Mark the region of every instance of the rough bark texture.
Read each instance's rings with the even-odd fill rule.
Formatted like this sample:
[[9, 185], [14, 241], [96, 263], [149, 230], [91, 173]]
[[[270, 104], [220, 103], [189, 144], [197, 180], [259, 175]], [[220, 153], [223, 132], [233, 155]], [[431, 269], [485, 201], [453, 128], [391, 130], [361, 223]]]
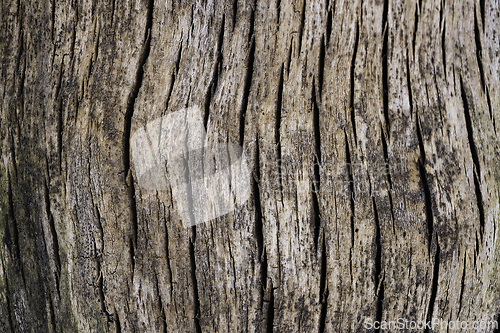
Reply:
[[[307, 0], [163, 1], [1, 1], [0, 159], [0, 332], [364, 332], [363, 320], [429, 319], [496, 320], [500, 305], [500, 150], [496, 126], [500, 126], [500, 2], [492, 1]], [[192, 105], [204, 111], [208, 141], [241, 143], [253, 172], [252, 195], [245, 205], [220, 218], [189, 228], [184, 228], [169, 190], [153, 191], [137, 187], [134, 165], [130, 157], [130, 136], [153, 119]]]

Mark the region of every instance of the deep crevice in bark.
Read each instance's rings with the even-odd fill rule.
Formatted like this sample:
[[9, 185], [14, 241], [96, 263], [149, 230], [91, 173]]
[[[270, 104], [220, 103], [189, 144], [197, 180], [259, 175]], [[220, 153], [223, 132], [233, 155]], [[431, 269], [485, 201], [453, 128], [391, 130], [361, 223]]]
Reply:
[[294, 37], [292, 36], [290, 40], [290, 43], [288, 53], [287, 70], [287, 78], [289, 75], [290, 71], [290, 67], [292, 59], [292, 55], [293, 39]]
[[233, 0], [232, 7], [232, 31], [234, 32], [235, 27], [236, 23], [238, 8], [238, 0]]
[[330, 9], [328, 12], [327, 19], [326, 36], [327, 34], [326, 45], [329, 46], [330, 42], [332, 26], [332, 12]]
[[390, 171], [390, 167], [388, 153], [388, 149], [387, 144], [384, 133], [383, 129], [382, 127], [381, 135], [384, 159], [384, 172], [387, 176], [388, 181], [389, 185], [389, 189], [392, 189], [392, 183]]
[[441, 48], [443, 64], [443, 69], [445, 80], [446, 82], [447, 78], [446, 61], [446, 43], [446, 22], [443, 22], [443, 25], [441, 37]]
[[411, 84], [410, 70], [409, 61], [409, 52], [407, 48], [406, 53], [406, 71], [407, 83], [409, 102], [410, 110], [410, 114], [412, 117], [413, 113], [413, 100]]
[[481, 16], [483, 28], [483, 32], [485, 28], [485, 0], [479, 0]]
[[324, 232], [323, 234], [322, 242], [321, 263], [320, 290], [319, 299], [321, 303], [321, 307], [319, 327], [319, 333], [323, 333], [325, 331], [327, 312], [328, 298], [329, 292], [326, 284], [327, 276], [327, 264], [326, 241], [326, 237]]
[[208, 86], [206, 95], [205, 99], [204, 121], [204, 127], [206, 132], [207, 130], [211, 100], [215, 93], [222, 70], [222, 66], [223, 56], [222, 49], [224, 41], [225, 13], [223, 14], [220, 31], [219, 31], [217, 43], [217, 51], [216, 56], [217, 56], [209, 86]]
[[387, 19], [388, 14], [389, 0], [384, 0], [383, 12], [382, 19], [382, 26], [383, 42], [381, 58], [382, 58], [382, 84], [383, 90], [382, 94], [383, 98], [383, 110], [385, 122], [385, 127], [387, 134], [387, 138], [390, 139], [390, 129], [389, 108], [389, 104], [388, 99], [389, 95], [388, 76], [388, 45], [389, 25]]
[[[105, 302], [105, 296], [103, 286], [104, 275], [101, 269], [101, 261], [102, 253], [98, 255], [95, 239], [93, 245], [93, 249], [95, 258], [97, 274], [97, 281], [98, 295], [101, 306], [101, 313], [105, 315], [108, 322], [113, 320], [113, 315], [109, 313], [106, 307]], [[97, 218], [96, 217], [97, 225], [96, 225], [102, 247], [104, 244], [104, 235], [103, 228], [101, 222], [101, 216], [98, 207], [95, 207]]]
[[160, 319], [164, 322], [162, 326], [163, 326], [163, 333], [167, 333], [167, 323], [166, 316], [160, 291], [159, 283], [158, 278], [156, 272], [153, 274], [155, 279], [156, 285], [156, 293], [158, 296], [159, 305], [160, 311], [160, 315], [159, 319]]
[[259, 187], [260, 177], [260, 162], [259, 164], [260, 157], [259, 140], [257, 135], [256, 145], [255, 162], [255, 173], [253, 181], [253, 190], [255, 210], [255, 232], [257, 241], [258, 251], [258, 256], [259, 260], [263, 261], [264, 259], [262, 257], [264, 253], [264, 244], [262, 215], [261, 204], [260, 191]]
[[465, 252], [464, 256], [463, 267], [463, 271], [461, 281], [461, 287], [459, 299], [459, 306], [458, 315], [460, 315], [462, 307], [462, 303], [464, 291], [465, 284], [466, 266], [466, 256], [467, 254]]
[[490, 88], [486, 87], [486, 96], [488, 107], [490, 118], [492, 121], [495, 134], [496, 134], [496, 126], [495, 117], [493, 116], [490, 97], [489, 90], [489, 89]]
[[196, 275], [196, 266], [195, 257], [194, 244], [196, 241], [196, 226], [192, 226], [192, 236], [189, 242], [190, 263], [191, 267], [191, 278], [193, 287], [194, 315], [194, 325], [197, 333], [201, 333], [201, 328], [199, 320], [201, 314], [200, 311], [200, 301], [198, 291], [198, 285]]
[[[13, 323], [12, 316], [13, 313], [11, 307], [12, 299], [12, 295], [9, 284], [9, 280], [6, 267], [5, 262], [3, 257], [0, 257], [0, 260], [2, 260], [2, 268], [4, 268], [2, 275], [4, 277], [4, 281], [6, 294], [6, 301], [7, 315], [8, 313], [7, 319], [10, 326], [11, 331], [14, 332], [15, 330]], [[6, 227], [6, 234], [8, 231], [8, 227]]]
[[331, 34], [332, 29], [333, 13], [335, 9], [335, 2], [331, 9], [329, 0], [326, 0], [326, 9], [327, 13], [326, 32], [326, 46], [328, 46], [330, 42]]
[[57, 332], [57, 324], [55, 311], [53, 302], [52, 297], [48, 297], [49, 301], [49, 312], [50, 320], [53, 332]]
[[[432, 283], [431, 290], [431, 295], [429, 300], [429, 304], [427, 317], [427, 321], [431, 321], [433, 316], [434, 309], [437, 292], [439, 275], [440, 252], [440, 249], [439, 244], [437, 241], [437, 236], [436, 238], [436, 250], [434, 263]], [[427, 333], [429, 332], [428, 326], [425, 331]]]
[[317, 194], [320, 190], [320, 176], [321, 154], [321, 143], [320, 128], [319, 111], [316, 100], [315, 87], [313, 83], [312, 92], [313, 114], [313, 122], [315, 145], [314, 168], [314, 185], [312, 189], [312, 198], [314, 222], [314, 239], [315, 251], [317, 254], [318, 247], [321, 223], [319, 203]]
[[54, 272], [57, 293], [59, 294], [59, 282], [61, 266], [60, 262], [59, 249], [59, 244], [53, 216], [51, 210], [48, 186], [46, 180], [44, 184], [45, 186], [44, 196], [45, 198], [45, 206], [51, 234], [52, 240], [53, 245], [51, 250], [53, 253], [56, 268], [56, 272]]
[[247, 64], [247, 69], [243, 97], [242, 107], [240, 112], [239, 137], [239, 141], [240, 147], [243, 147], [244, 137], [245, 122], [245, 118], [248, 108], [248, 102], [250, 93], [253, 74], [254, 62], [255, 47], [254, 28], [254, 15], [253, 10], [251, 14], [249, 37], [250, 47]]
[[[6, 238], [12, 239], [13, 243], [14, 251], [10, 253], [13, 255], [15, 262], [14, 266], [18, 268], [24, 280], [23, 268], [21, 261], [20, 248], [19, 237], [18, 222], [15, 216], [15, 212], [13, 200], [12, 181], [10, 174], [10, 172], [7, 172], [8, 180], [8, 199], [9, 209], [8, 213], [9, 219], [12, 223], [12, 237], [10, 237], [10, 229], [7, 225], [5, 229], [6, 234]], [[14, 164], [16, 163], [14, 160]]]
[[482, 48], [481, 45], [481, 41], [479, 29], [475, 7], [475, 4], [474, 6], [474, 33], [475, 37], [476, 55], [476, 59], [478, 64], [478, 68], [480, 73], [481, 84], [481, 88], [485, 91], [486, 91], [485, 82], [485, 78], [483, 68], [481, 52]]
[[165, 112], [167, 112], [171, 97], [171, 96], [173, 89], [179, 70], [181, 60], [182, 56], [183, 44], [182, 40], [177, 54], [177, 58], [175, 64], [175, 68], [170, 75], [170, 81], [167, 95], [165, 105]]
[[129, 206], [132, 223], [132, 233], [130, 241], [131, 242], [129, 251], [130, 251], [132, 270], [133, 271], [135, 267], [135, 250], [137, 247], [137, 234], [138, 230], [137, 219], [137, 211], [134, 182], [130, 170], [130, 164], [131, 152], [130, 148], [131, 132], [131, 125], [134, 112], [135, 103], [142, 84], [144, 73], [144, 67], [149, 56], [150, 52], [153, 16], [154, 0], [149, 0], [147, 14], [147, 19], [144, 38], [145, 43], [140, 56], [135, 76], [135, 80], [130, 94], [128, 98], [124, 124], [123, 147], [124, 179], [128, 187]]
[[358, 48], [359, 38], [359, 22], [360, 21], [356, 22], [355, 41], [353, 53], [351, 62], [350, 73], [350, 107], [351, 121], [355, 143], [357, 144], [356, 126], [355, 121], [355, 115], [354, 96], [355, 88], [354, 88], [356, 57]]
[[277, 25], [279, 26], [280, 21], [281, 5], [281, 0], [277, 0], [276, 4], [277, 16]]
[[432, 197], [430, 191], [429, 185], [427, 179], [427, 174], [425, 169], [426, 159], [425, 151], [422, 137], [420, 127], [419, 118], [417, 113], [416, 120], [416, 124], [417, 136], [419, 145], [420, 153], [420, 160], [418, 163], [419, 169], [419, 173], [424, 193], [426, 213], [426, 217], [428, 236], [428, 251], [430, 256], [431, 250], [432, 239], [433, 233], [433, 227], [434, 223], [433, 218], [432, 201]]
[[62, 100], [63, 100], [61, 92], [62, 79], [64, 70], [63, 71], [64, 63], [64, 55], [61, 62], [61, 67], [56, 85], [55, 92], [54, 96], [56, 100], [55, 107], [55, 112], [57, 112], [57, 147], [58, 157], [59, 173], [62, 172], [62, 148], [63, 144], [62, 140], [63, 136], [63, 117]]
[[283, 193], [282, 174], [281, 146], [280, 131], [281, 122], [282, 104], [283, 87], [284, 83], [283, 81], [284, 71], [284, 64], [282, 64], [280, 72], [279, 82], [278, 87], [277, 100], [275, 120], [275, 142], [277, 146], [277, 157], [279, 177], [280, 187], [280, 193]]
[[298, 41], [299, 47], [297, 56], [299, 59], [301, 52], [302, 48], [302, 42], [305, 26], [305, 18], [306, 4], [306, 0], [302, 0], [302, 6], [301, 19], [299, 27], [299, 37]]
[[266, 315], [267, 323], [267, 327], [266, 332], [269, 333], [273, 333], [274, 321], [274, 290], [273, 285], [271, 280], [269, 288], [270, 288], [270, 297], [268, 306], [267, 317]]
[[262, 319], [266, 319], [267, 314], [264, 313], [265, 308], [264, 303], [268, 301], [265, 300], [266, 289], [267, 291], [268, 270], [268, 266], [266, 250], [264, 247], [261, 257], [260, 255], [261, 261], [261, 288], [260, 292], [261, 302], [260, 307], [261, 305], [261, 313]]
[[468, 137], [469, 145], [471, 153], [475, 168], [474, 173], [474, 184], [477, 204], [479, 213], [480, 223], [480, 228], [481, 242], [483, 239], [484, 227], [485, 221], [482, 196], [480, 184], [481, 174], [479, 159], [476, 146], [474, 140], [473, 135], [472, 122], [470, 116], [469, 105], [468, 100], [462, 80], [462, 78], [460, 75], [461, 96], [464, 107], [464, 112]]
[[355, 233], [354, 224], [355, 209], [354, 198], [354, 187], [353, 170], [351, 162], [351, 156], [350, 154], [348, 138], [346, 133], [345, 133], [346, 159], [349, 183], [349, 197], [351, 214], [350, 218], [351, 230], [351, 252], [354, 247], [354, 231]]
[[318, 66], [318, 90], [319, 98], [318, 98], [321, 102], [322, 98], [323, 88], [324, 77], [325, 57], [325, 40], [324, 33], [321, 38], [320, 45], [319, 59]]
[[95, 257], [97, 276], [98, 276], [97, 281], [97, 285], [99, 301], [101, 306], [101, 314], [105, 315], [108, 322], [109, 322], [113, 321], [113, 317], [108, 311], [106, 307], [105, 301], [105, 297], [103, 287], [103, 274], [101, 268], [101, 261], [100, 257], [97, 253], [97, 250], [96, 245], [94, 240], [93, 245], [93, 249]]
[[[383, 279], [381, 279], [382, 269], [382, 251], [381, 242], [380, 223], [376, 204], [374, 196], [372, 197], [372, 204], [374, 212], [374, 217], [376, 233], [375, 238], [376, 249], [375, 258], [375, 272], [374, 278], [376, 294], [377, 298], [376, 321], [380, 322], [382, 319], [383, 302], [384, 298], [384, 292]], [[379, 328], [376, 332], [380, 332]]]
[[121, 326], [118, 313], [115, 306], [114, 311], [113, 321], [115, 322], [116, 333], [121, 333]]
[[483, 200], [481, 190], [480, 184], [478, 178], [478, 177], [474, 171], [474, 185], [476, 197], [476, 200], [478, 208], [479, 213], [480, 231], [481, 242], [483, 242], [484, 234], [485, 221], [484, 210]]
[[412, 48], [413, 58], [415, 58], [416, 42], [416, 36], [418, 28], [419, 20], [419, 11], [421, 7], [421, 3], [420, 0], [416, 3], [414, 20], [415, 20], [414, 28], [413, 32], [412, 43]]
[[175, 63], [175, 71], [176, 75], [178, 74], [179, 70], [180, 63], [182, 58], [183, 44], [183, 42], [181, 41], [177, 55], [177, 57]]
[[[172, 300], [173, 298], [173, 281], [172, 270], [169, 252], [169, 239], [168, 224], [168, 220], [166, 217], [164, 220], [166, 236], [165, 234], [165, 251], [166, 255], [167, 267], [169, 276], [170, 290], [170, 294]], [[164, 206], [164, 214], [166, 210]], [[166, 216], [166, 215], [167, 214], [163, 215]]]

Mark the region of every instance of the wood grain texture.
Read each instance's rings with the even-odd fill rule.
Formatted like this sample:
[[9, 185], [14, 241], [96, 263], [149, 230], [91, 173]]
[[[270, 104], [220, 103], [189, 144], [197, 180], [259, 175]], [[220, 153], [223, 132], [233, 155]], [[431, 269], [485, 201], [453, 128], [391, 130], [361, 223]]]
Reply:
[[[492, 1], [307, 0], [159, 1], [3, 1], [0, 5], [1, 24], [0, 143], [0, 332], [376, 332], [366, 327], [366, 320], [395, 320], [494, 321], [500, 310], [500, 141], [496, 130], [500, 123], [500, 2]], [[252, 173], [250, 199], [226, 215], [185, 228], [172, 189], [141, 188], [131, 152], [131, 136], [156, 119], [188, 107], [198, 108], [206, 128], [206, 146], [228, 143], [241, 145]], [[203, 165], [209, 172], [222, 167], [216, 160]], [[498, 332], [494, 328], [474, 329], [470, 326], [463, 332]]]

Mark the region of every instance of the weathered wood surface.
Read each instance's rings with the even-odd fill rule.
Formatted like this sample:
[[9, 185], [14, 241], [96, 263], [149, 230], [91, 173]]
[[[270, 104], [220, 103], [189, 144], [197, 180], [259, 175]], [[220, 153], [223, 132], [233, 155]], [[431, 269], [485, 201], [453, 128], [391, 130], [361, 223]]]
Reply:
[[[500, 307], [500, 152], [497, 128], [500, 124], [500, 2], [493, 1], [283, 1], [80, 1], [2, 1], [1, 6], [0, 157], [0, 332], [365, 332], [364, 320], [496, 320]], [[185, 229], [170, 190], [141, 189], [130, 151], [130, 136], [153, 120], [186, 107], [199, 107], [207, 127], [207, 143], [230, 142], [242, 145], [252, 171], [252, 196], [244, 205], [222, 217]]]

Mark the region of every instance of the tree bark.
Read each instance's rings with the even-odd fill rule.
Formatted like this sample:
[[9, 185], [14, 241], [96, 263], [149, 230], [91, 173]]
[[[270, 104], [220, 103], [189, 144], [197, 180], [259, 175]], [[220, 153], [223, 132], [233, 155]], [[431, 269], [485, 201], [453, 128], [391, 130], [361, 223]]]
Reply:
[[[203, 1], [2, 1], [1, 5], [0, 158], [0, 332], [378, 332], [368, 321], [465, 321], [470, 325], [463, 332], [495, 332], [495, 327], [472, 328], [474, 320], [493, 324], [500, 309], [500, 154], [496, 123], [500, 118], [500, 4], [498, 0], [410, 1], [389, 0]], [[191, 106], [205, 122], [207, 144], [230, 143], [241, 145], [251, 172], [251, 197], [232, 211], [204, 223], [186, 227], [171, 187], [154, 189], [141, 187], [130, 138], [155, 120]], [[431, 327], [437, 332], [448, 332], [442, 325]], [[405, 328], [401, 331], [431, 331]]]

